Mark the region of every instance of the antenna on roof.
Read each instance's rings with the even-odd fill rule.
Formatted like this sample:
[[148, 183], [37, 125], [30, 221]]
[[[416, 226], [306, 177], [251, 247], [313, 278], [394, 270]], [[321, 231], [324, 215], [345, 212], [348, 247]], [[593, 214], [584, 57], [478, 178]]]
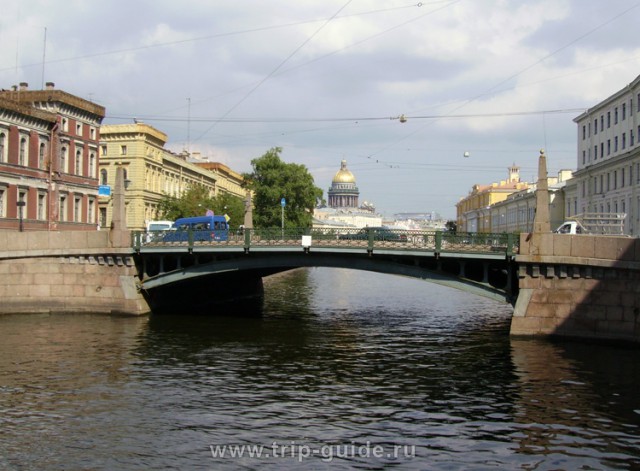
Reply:
[[42, 70], [42, 82], [41, 89], [44, 90], [44, 85], [45, 67], [46, 51], [47, 33], [47, 29], [45, 26], [44, 31], [44, 40], [43, 49]]

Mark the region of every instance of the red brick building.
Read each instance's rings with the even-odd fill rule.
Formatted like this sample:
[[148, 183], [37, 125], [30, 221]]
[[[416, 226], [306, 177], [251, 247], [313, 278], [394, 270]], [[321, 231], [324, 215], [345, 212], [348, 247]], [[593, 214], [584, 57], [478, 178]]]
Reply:
[[18, 87], [0, 91], [0, 229], [19, 230], [96, 230], [98, 218], [99, 127], [105, 115], [104, 107], [57, 89], [49, 82], [44, 90], [30, 90], [25, 82]]

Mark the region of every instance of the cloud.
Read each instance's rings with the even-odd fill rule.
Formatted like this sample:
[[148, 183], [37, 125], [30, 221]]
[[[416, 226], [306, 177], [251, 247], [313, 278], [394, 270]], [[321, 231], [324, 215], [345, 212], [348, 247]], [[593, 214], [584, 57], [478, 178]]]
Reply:
[[[398, 0], [371, 2], [316, 0], [294, 3], [283, 0], [231, 2], [185, 1], [88, 2], [80, 0], [65, 3], [65, 9], [45, 0], [5, 0], [0, 25], [0, 86], [6, 88], [23, 81], [38, 89], [43, 80], [56, 82], [57, 87], [106, 106], [108, 123], [130, 122], [136, 116], [168, 134], [170, 148], [177, 151], [189, 147], [244, 172], [250, 170], [250, 161], [275, 146], [283, 147], [283, 159], [308, 165], [320, 187], [326, 189], [344, 157], [356, 176], [362, 197], [386, 212], [434, 210], [453, 218], [457, 197], [466, 195], [471, 185], [505, 179], [507, 166], [516, 162], [527, 176], [541, 147], [547, 147], [551, 172], [575, 162], [576, 133], [573, 110], [593, 106], [637, 77], [640, 58], [640, 39], [636, 33], [637, 5], [621, 0], [546, 0], [424, 1], [421, 6]], [[46, 59], [43, 65], [44, 28], [47, 32]], [[396, 119], [402, 113], [410, 118], [404, 125]], [[570, 110], [560, 113], [532, 113], [553, 110]], [[461, 157], [465, 150], [472, 152], [469, 159]]]

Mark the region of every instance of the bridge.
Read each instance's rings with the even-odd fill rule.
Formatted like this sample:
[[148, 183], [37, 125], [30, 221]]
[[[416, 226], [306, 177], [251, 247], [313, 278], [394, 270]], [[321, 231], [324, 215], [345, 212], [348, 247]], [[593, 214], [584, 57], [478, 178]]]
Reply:
[[[517, 296], [517, 281], [514, 257], [518, 250], [519, 238], [513, 234], [454, 233], [439, 231], [386, 230], [382, 233], [367, 230], [338, 232], [323, 230], [269, 228], [265, 229], [248, 229], [241, 234], [224, 234], [223, 240], [213, 240], [209, 232], [192, 231], [175, 238], [175, 233], [133, 233], [133, 247], [140, 261], [141, 289], [148, 293], [152, 304], [157, 294], [179, 288], [183, 300], [187, 286], [215, 278], [210, 286], [219, 286], [222, 281], [225, 291], [231, 289], [227, 280], [243, 279], [242, 284], [251, 279], [248, 285], [255, 286], [255, 278], [299, 267], [340, 267], [413, 277], [501, 301], [514, 302]], [[165, 304], [176, 295], [177, 291], [168, 296], [162, 294], [157, 304]], [[198, 292], [189, 289], [189, 297], [198, 296]], [[211, 287], [204, 292], [210, 295]]]

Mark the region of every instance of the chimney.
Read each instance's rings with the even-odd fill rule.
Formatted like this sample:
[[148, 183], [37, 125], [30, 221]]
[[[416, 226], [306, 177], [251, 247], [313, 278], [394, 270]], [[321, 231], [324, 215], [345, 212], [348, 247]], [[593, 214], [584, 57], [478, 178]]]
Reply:
[[28, 83], [26, 82], [22, 82], [18, 85], [20, 86], [20, 91], [24, 91], [28, 90]]
[[53, 90], [55, 87], [55, 83], [53, 82], [46, 82], [46, 90]]

